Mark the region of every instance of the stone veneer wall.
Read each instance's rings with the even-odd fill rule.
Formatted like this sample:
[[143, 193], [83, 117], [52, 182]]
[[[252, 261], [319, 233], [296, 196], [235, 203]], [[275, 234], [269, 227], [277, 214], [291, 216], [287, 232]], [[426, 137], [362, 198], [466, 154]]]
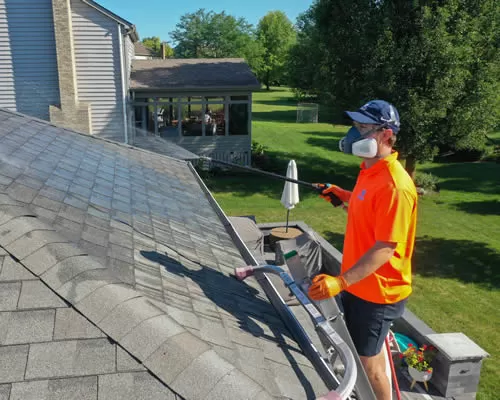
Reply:
[[50, 105], [50, 120], [55, 124], [86, 133], [92, 133], [91, 115], [90, 104], [80, 103], [78, 97], [76, 79], [75, 57], [74, 50], [71, 13], [70, 0], [52, 0], [58, 71], [60, 96], [61, 105]]

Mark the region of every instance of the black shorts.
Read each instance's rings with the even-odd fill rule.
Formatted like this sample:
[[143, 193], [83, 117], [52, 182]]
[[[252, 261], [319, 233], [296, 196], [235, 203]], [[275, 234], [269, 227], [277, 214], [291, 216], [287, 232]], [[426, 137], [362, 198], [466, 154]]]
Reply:
[[337, 297], [337, 301], [341, 310], [344, 314], [345, 321], [348, 329], [357, 351], [360, 356], [373, 356], [379, 353], [393, 321], [402, 316], [407, 299], [405, 299], [393, 304], [379, 304], [366, 301], [359, 298], [347, 292], [343, 292]]

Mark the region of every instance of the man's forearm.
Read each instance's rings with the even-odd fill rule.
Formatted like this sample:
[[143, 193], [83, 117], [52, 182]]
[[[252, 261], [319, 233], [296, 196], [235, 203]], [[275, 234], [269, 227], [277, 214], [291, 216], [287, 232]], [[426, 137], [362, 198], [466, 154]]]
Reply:
[[356, 264], [342, 275], [348, 285], [351, 285], [358, 282], [373, 273], [392, 258], [396, 247], [396, 243], [382, 242], [376, 242], [374, 246], [367, 251], [356, 263]]

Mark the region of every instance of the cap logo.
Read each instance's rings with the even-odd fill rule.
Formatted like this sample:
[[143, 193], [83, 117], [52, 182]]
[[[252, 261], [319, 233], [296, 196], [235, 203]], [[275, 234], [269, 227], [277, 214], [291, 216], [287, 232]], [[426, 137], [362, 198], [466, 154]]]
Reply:
[[388, 119], [383, 118], [385, 117], [380, 117], [381, 120], [385, 122], [394, 124], [395, 126], [399, 126], [400, 124], [399, 120], [398, 122], [397, 120], [395, 112], [393, 107], [391, 106], [393, 105], [389, 105], [390, 111], [390, 118]]
[[366, 111], [366, 110], [371, 103], [372, 102], [369, 102], [367, 103], [361, 107], [360, 108], [361, 110]]

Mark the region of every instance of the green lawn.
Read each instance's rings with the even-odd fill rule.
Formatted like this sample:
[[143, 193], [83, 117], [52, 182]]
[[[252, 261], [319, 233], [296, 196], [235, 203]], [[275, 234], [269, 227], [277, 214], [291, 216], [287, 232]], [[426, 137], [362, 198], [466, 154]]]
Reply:
[[[416, 273], [414, 280], [414, 291], [408, 307], [437, 332], [463, 332], [492, 355], [483, 365], [478, 400], [491, 400], [499, 398], [500, 387], [500, 328], [500, 164], [488, 163], [456, 163], [442, 164], [428, 163], [419, 168], [440, 177], [441, 193], [421, 198], [419, 206], [419, 222], [414, 262]], [[295, 103], [286, 89], [255, 93], [253, 108], [253, 140], [267, 147], [267, 153], [272, 160], [267, 167], [284, 175], [288, 161], [294, 158], [298, 167], [299, 179], [311, 182], [331, 182], [347, 188], [353, 188], [359, 167], [359, 159], [338, 152], [338, 140], [346, 132], [346, 127], [326, 124], [296, 124]], [[260, 175], [233, 172], [229, 174], [217, 174], [205, 180], [221, 206], [228, 215], [255, 215], [258, 222], [284, 221], [287, 213], [279, 202], [284, 183]], [[290, 213], [290, 220], [303, 220], [341, 251], [347, 213], [340, 209], [335, 209], [307, 188], [300, 187], [301, 202]], [[498, 133], [492, 136], [495, 140], [500, 137]]]

